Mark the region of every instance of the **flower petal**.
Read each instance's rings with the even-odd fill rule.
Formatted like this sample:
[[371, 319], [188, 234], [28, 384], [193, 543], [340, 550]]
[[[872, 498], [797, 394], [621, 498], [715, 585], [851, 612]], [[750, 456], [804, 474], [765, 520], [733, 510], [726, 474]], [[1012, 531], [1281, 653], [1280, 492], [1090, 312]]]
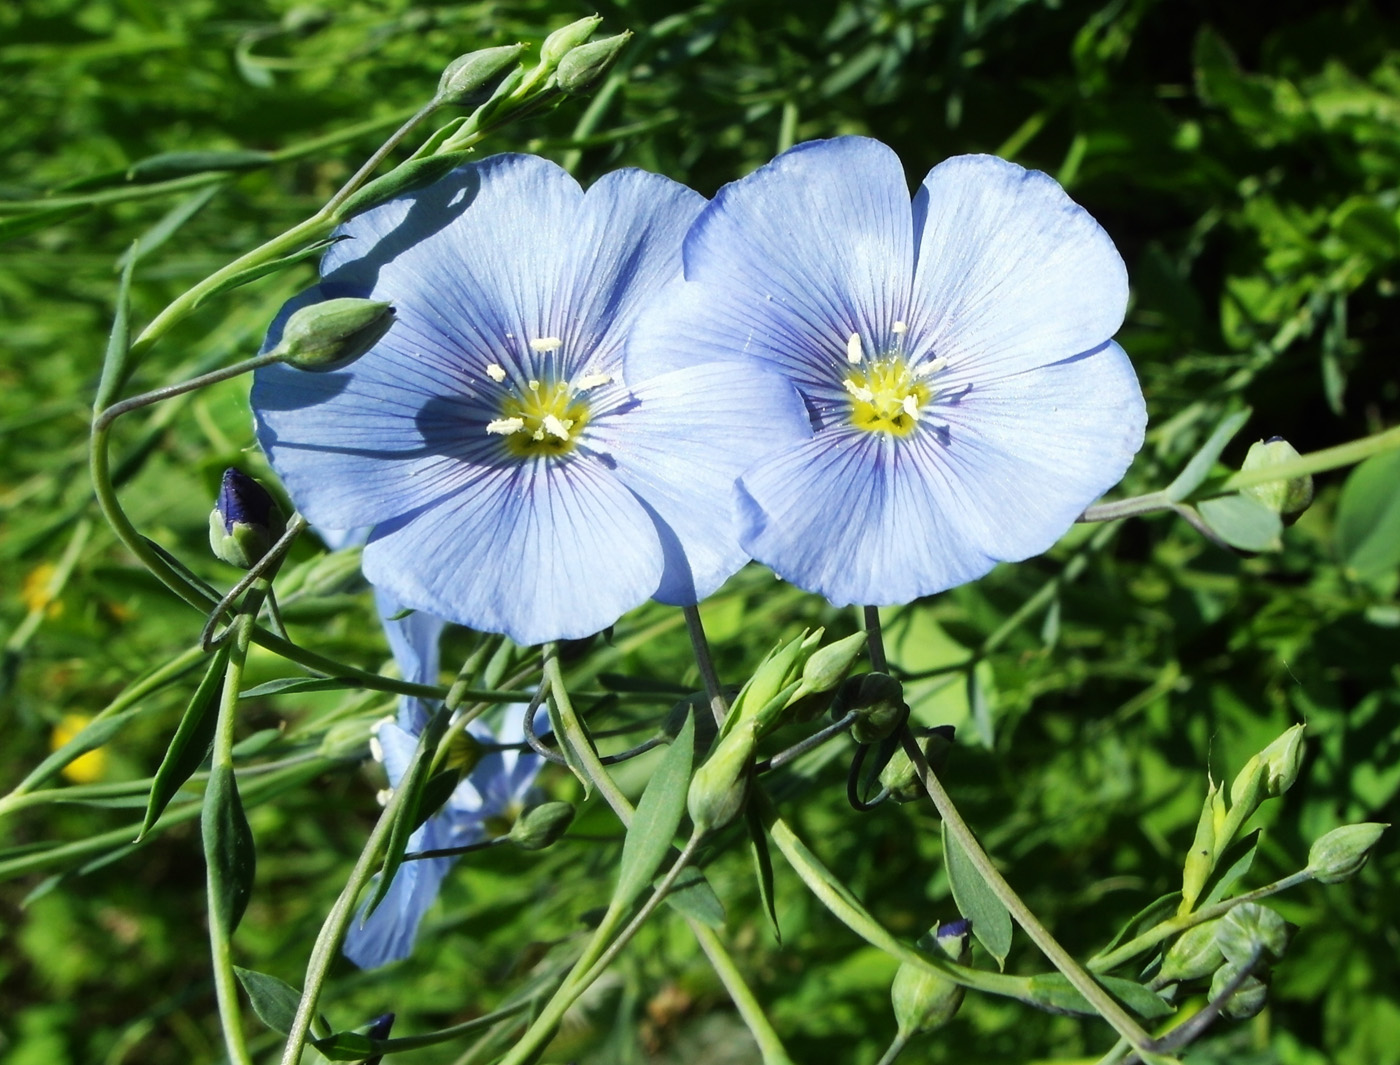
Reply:
[[895, 321], [906, 319], [913, 262], [912, 223], [908, 189], [900, 161], [888, 147], [867, 138], [845, 137], [799, 145], [743, 179], [723, 187], [692, 228], [685, 243], [686, 290], [674, 316], [662, 313], [674, 323], [650, 345], [668, 368], [723, 358], [753, 357], [766, 360], [801, 385], [837, 387], [850, 335], [859, 332], [867, 344], [883, 343]]
[[948, 380], [953, 384], [985, 382], [989, 375], [1015, 373], [1095, 349], [1109, 339], [1122, 324], [1128, 293], [1126, 269], [1107, 232], [1049, 176], [991, 156], [957, 156], [930, 170], [915, 198], [914, 215], [918, 254], [908, 332], [914, 357], [929, 351], [949, 363]]
[[483, 631], [503, 632], [522, 645], [592, 635], [647, 598], [661, 578], [662, 554], [654, 526], [634, 496], [599, 462], [582, 456], [563, 461], [536, 460], [516, 466], [478, 471], [460, 491], [436, 505], [378, 526], [362, 557], [365, 576], [405, 604]]
[[708, 596], [749, 560], [739, 541], [739, 524], [733, 497], [733, 484], [744, 470], [785, 444], [810, 436], [809, 422], [799, 394], [784, 378], [747, 363], [718, 362], [671, 372], [632, 386], [638, 405], [622, 414], [599, 422], [592, 434], [617, 464], [619, 477], [656, 515], [665, 556], [665, 569], [653, 598], [674, 605], [693, 605]]
[[[437, 897], [442, 882], [456, 859], [446, 857], [411, 861], [401, 864], [387, 893], [373, 913], [365, 918], [363, 906], [358, 918], [347, 931], [342, 952], [361, 969], [371, 969], [408, 957], [411, 953], [422, 919]], [[426, 841], [430, 834], [424, 825], [410, 837], [408, 852], [430, 848]]]

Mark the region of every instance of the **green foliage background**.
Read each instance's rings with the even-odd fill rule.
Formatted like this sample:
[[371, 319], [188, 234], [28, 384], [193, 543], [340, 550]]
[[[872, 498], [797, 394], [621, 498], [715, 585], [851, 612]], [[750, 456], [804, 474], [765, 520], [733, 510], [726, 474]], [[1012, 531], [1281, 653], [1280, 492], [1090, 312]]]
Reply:
[[[958, 0], [599, 2], [606, 32], [635, 31], [622, 71], [599, 92], [493, 140], [486, 149], [540, 151], [587, 179], [624, 164], [658, 170], [710, 194], [795, 141], [844, 133], [873, 134], [897, 148], [913, 182], [948, 154], [991, 151], [1051, 173], [1108, 228], [1127, 260], [1135, 296], [1123, 334], [1148, 398], [1152, 426], [1124, 490], [1162, 487], [1231, 409], [1254, 408], [1225, 462], [1236, 468], [1249, 440], [1279, 434], [1306, 452], [1399, 423], [1400, 27], [1379, 3]], [[62, 714], [97, 712], [136, 675], [190, 647], [201, 621], [131, 563], [91, 507], [84, 438], [123, 252], [144, 241], [132, 299], [138, 323], [225, 261], [312, 213], [391, 128], [430, 94], [443, 64], [472, 47], [528, 40], [596, 8], [563, 0], [437, 4], [357, 0], [322, 8], [253, 0], [30, 0], [0, 9], [0, 466], [1, 788], [7, 790], [43, 757]], [[1269, 554], [1230, 556], [1171, 516], [1073, 530], [1051, 554], [888, 616], [893, 662], [912, 676], [917, 717], [960, 727], [947, 783], [1012, 882], [1072, 950], [1087, 956], [1143, 905], [1176, 886], [1209, 771], [1225, 779], [1291, 722], [1309, 725], [1305, 777], [1270, 813], [1252, 885], [1302, 867], [1310, 840], [1342, 822], [1395, 819], [1400, 779], [1400, 463], [1394, 453], [1319, 480], [1318, 502]], [[12, 1065], [220, 1061], [203, 922], [203, 869], [194, 821], [127, 849], [144, 800], [120, 786], [152, 774], [196, 677], [153, 696], [107, 751], [108, 800], [28, 806], [0, 817], [0, 1057]], [[413, 959], [379, 974], [338, 967], [326, 1009], [346, 1027], [393, 1008], [403, 1035], [488, 1010], [555, 938], [576, 933], [582, 909], [603, 903], [615, 849], [572, 842], [535, 857], [499, 850], [460, 866]], [[1300, 929], [1259, 1018], [1214, 1029], [1188, 1062], [1400, 1063], [1400, 855], [1386, 842], [1357, 881], [1285, 895], [1277, 906]], [[324, 756], [297, 785], [250, 811], [260, 858], [256, 895], [237, 940], [240, 962], [298, 984], [313, 935], [375, 816], [378, 781], [361, 745], [321, 746], [333, 721], [366, 722], [391, 710], [390, 699], [325, 695], [250, 700], [241, 734], [268, 742], [256, 759]], [[728, 938], [797, 1061], [874, 1062], [891, 1033], [888, 958], [862, 946], [779, 870], [780, 945], [767, 929], [746, 865], [738, 856], [711, 869], [729, 911]], [[632, 950], [560, 1043], [557, 1061], [751, 1061], [746, 1035], [685, 930], [661, 922]], [[243, 381], [168, 404], [119, 434], [124, 499], [141, 528], [213, 582], [231, 583], [202, 542], [219, 474], [230, 463], [258, 471]], [[916, 805], [857, 815], [844, 803], [844, 748], [792, 779], [784, 806], [804, 836], [894, 932], [912, 938], [952, 912], [932, 811]], [[907, 1056], [927, 1062], [1094, 1060], [1108, 1045], [1103, 1027], [972, 995], [956, 1022]], [[253, 353], [279, 303], [313, 276], [308, 265], [209, 302], [142, 366], [134, 385], [147, 388]], [[778, 638], [818, 622], [845, 633], [855, 622], [752, 570], [705, 609], [724, 672], [737, 678]], [[302, 547], [289, 621], [308, 644], [375, 669], [388, 657], [362, 588]], [[694, 684], [678, 615], [647, 607], [619, 625], [606, 667]], [[162, 153], [238, 149], [271, 154], [216, 173], [140, 163]], [[1043, 964], [1019, 938], [1009, 967], [1031, 972]], [[254, 682], [289, 672], [269, 657], [253, 657]], [[61, 587], [51, 604], [36, 594], [58, 563]], [[545, 775], [546, 791], [577, 798], [564, 775]], [[425, 1062], [458, 1060], [451, 1046], [410, 1056]], [[616, 831], [596, 810], [575, 831]], [[558, 891], [586, 869], [597, 888]], [[107, 847], [56, 851], [108, 832]]]

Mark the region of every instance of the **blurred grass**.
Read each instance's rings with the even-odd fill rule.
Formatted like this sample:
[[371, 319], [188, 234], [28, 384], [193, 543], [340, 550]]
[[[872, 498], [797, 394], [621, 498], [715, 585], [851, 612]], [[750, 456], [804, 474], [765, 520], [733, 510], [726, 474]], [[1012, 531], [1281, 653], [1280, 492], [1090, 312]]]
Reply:
[[[897, 148], [913, 181], [950, 153], [993, 150], [1053, 174], [1108, 228], [1128, 261], [1134, 299], [1122, 337], [1147, 391], [1153, 426], [1125, 490], [1159, 488], [1235, 405], [1255, 412], [1224, 458], [1237, 466], [1250, 440], [1279, 433], [1305, 452], [1400, 423], [1396, 290], [1400, 230], [1400, 30], [1381, 4], [883, 0], [637, 2], [597, 4], [607, 31], [635, 30], [626, 70], [601, 90], [487, 146], [547, 153], [587, 180], [622, 164], [654, 168], [710, 194], [794, 141], [851, 132], [875, 135]], [[0, 9], [0, 351], [1, 787], [8, 789], [47, 753], [51, 731], [68, 713], [96, 713], [136, 675], [191, 646], [200, 620], [131, 564], [90, 508], [84, 435], [123, 252], [177, 212], [193, 212], [172, 238], [143, 252], [132, 295], [138, 323], [210, 270], [310, 213], [378, 142], [368, 130], [320, 153], [146, 188], [151, 156], [186, 151], [280, 151], [411, 111], [459, 51], [542, 35], [595, 6], [560, 2], [271, 4], [225, 0], [31, 0]], [[974, 672], [921, 682], [916, 714], [960, 725], [948, 785], [1013, 882], [1073, 951], [1089, 954], [1140, 906], [1175, 886], [1209, 771], [1224, 778], [1293, 720], [1309, 723], [1306, 776], [1271, 813], [1253, 884], [1300, 867], [1311, 839], [1346, 820], [1394, 820], [1400, 781], [1400, 611], [1396, 557], [1362, 555], [1337, 523], [1344, 473], [1335, 473], [1276, 555], [1229, 557], [1168, 516], [1072, 532], [1054, 552], [890, 617], [895, 664], [914, 673], [958, 664], [1078, 556], [1084, 568], [1002, 637]], [[198, 835], [188, 822], [81, 876], [72, 862], [0, 885], [0, 1056], [14, 1064], [219, 1061], [221, 1053], [207, 972]], [[1259, 1019], [1222, 1027], [1189, 1054], [1190, 1062], [1400, 1063], [1396, 850], [1387, 843], [1358, 881], [1289, 895], [1278, 906], [1300, 930]], [[481, 1012], [605, 894], [551, 890], [580, 865], [604, 879], [614, 852], [577, 843], [532, 858], [498, 850], [458, 871], [415, 958], [382, 975], [338, 968], [327, 1011], [346, 1027], [393, 1008], [405, 1033]], [[767, 933], [744, 861], [735, 856], [710, 871], [731, 913], [727, 935], [796, 1059], [873, 1063], [890, 1031], [887, 961], [861, 948], [779, 869], [780, 947]], [[241, 962], [298, 984], [310, 940], [376, 813], [374, 772], [348, 758], [251, 814], [260, 857], [257, 891], [237, 941]], [[715, 980], [684, 933], [659, 925], [589, 1000], [563, 1050], [596, 1062], [745, 1060], [746, 1043]], [[118, 432], [118, 455], [133, 456], [123, 497], [143, 530], [217, 584], [231, 582], [204, 550], [205, 517], [224, 465], [257, 469], [244, 385], [235, 382], [159, 409]], [[844, 806], [841, 753], [794, 782], [787, 808], [800, 831], [894, 932], [912, 937], [951, 911], [933, 817], [920, 806], [856, 815]], [[1100, 1027], [974, 996], [952, 1026], [907, 1057], [927, 1062], [1077, 1060], [1105, 1049]], [[211, 301], [150, 355], [132, 386], [148, 387], [252, 353], [280, 301], [313, 276], [309, 265]], [[853, 621], [752, 571], [706, 609], [724, 673], [735, 678], [780, 636], [817, 622], [847, 632]], [[356, 585], [334, 586], [288, 614], [310, 645], [373, 668], [388, 656]], [[313, 750], [331, 715], [379, 716], [390, 700], [323, 695], [251, 700], [242, 730], [291, 729], [260, 761]], [[82, 840], [139, 820], [140, 807], [48, 803], [0, 821], [4, 849]], [[108, 750], [105, 782], [137, 781], [154, 771], [194, 678], [152, 696]], [[693, 683], [677, 618], [651, 607], [618, 628], [614, 668]], [[75, 564], [50, 602], [41, 594], [67, 551]], [[577, 832], [615, 832], [606, 815], [589, 811]], [[253, 683], [294, 671], [259, 656]], [[455, 1061], [451, 1048], [415, 1053], [414, 1061]], [[1019, 939], [1012, 967], [1041, 967]], [[1367, 493], [1397, 493], [1388, 471]], [[107, 203], [61, 206], [97, 192]]]

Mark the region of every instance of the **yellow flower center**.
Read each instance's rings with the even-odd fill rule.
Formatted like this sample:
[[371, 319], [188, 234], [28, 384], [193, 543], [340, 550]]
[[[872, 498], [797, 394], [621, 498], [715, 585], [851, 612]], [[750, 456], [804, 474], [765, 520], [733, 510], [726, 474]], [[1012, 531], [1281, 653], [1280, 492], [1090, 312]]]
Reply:
[[517, 388], [506, 395], [501, 404], [500, 417], [487, 424], [486, 432], [503, 436], [505, 445], [509, 452], [517, 457], [562, 456], [571, 452], [590, 417], [590, 406], [567, 382], [531, 379], [523, 390]]
[[850, 366], [842, 385], [851, 398], [850, 422], [857, 427], [872, 432], [883, 432], [902, 437], [910, 435], [917, 426], [923, 408], [933, 394], [933, 390], [915, 374], [911, 373], [902, 356], [890, 355], [886, 357]]

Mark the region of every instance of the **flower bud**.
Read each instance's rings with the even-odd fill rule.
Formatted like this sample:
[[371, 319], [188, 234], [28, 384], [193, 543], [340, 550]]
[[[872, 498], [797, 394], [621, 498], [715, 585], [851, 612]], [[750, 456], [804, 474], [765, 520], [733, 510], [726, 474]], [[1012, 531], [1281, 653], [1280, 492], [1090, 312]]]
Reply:
[[1219, 787], [1211, 780], [1199, 819], [1195, 835], [1183, 867], [1182, 901], [1178, 913], [1187, 913], [1191, 911], [1215, 865], [1217, 850], [1216, 827], [1224, 807]]
[[[916, 768], [901, 746], [893, 755], [880, 774], [879, 780], [891, 799], [900, 803], [917, 801], [926, 794]], [[953, 745], [955, 733], [954, 725], [943, 725], [925, 730], [916, 730], [917, 741], [931, 769], [936, 773], [941, 772]]]
[[230, 468], [225, 471], [216, 505], [210, 515], [209, 528], [211, 551], [222, 561], [242, 569], [250, 568], [263, 558], [271, 546], [285, 532], [285, 519], [273, 498], [261, 484], [236, 469]]
[[[1250, 975], [1245, 978], [1226, 1003], [1222, 1011], [1224, 1015], [1236, 1020], [1246, 1020], [1258, 1014], [1267, 1002], [1267, 985], [1256, 976]], [[1223, 966], [1217, 970], [1212, 980], [1209, 996], [1212, 1001], [1218, 999], [1241, 971], [1241, 967], [1231, 963]]]
[[588, 93], [597, 86], [615, 63], [623, 48], [633, 35], [629, 31], [594, 42], [577, 46], [568, 52], [559, 62], [556, 73], [557, 84], [560, 90], [569, 95], [578, 95]]
[[523, 850], [534, 851], [545, 849], [558, 840], [569, 827], [576, 812], [571, 804], [563, 802], [547, 802], [525, 812], [513, 825], [509, 834], [510, 840]]
[[[961, 1005], [964, 995], [964, 988], [946, 977], [905, 961], [897, 970], [891, 988], [892, 1003], [900, 1034], [905, 1035], [933, 1030], [951, 1020]], [[919, 945], [929, 952], [940, 951], [949, 958], [965, 965], [970, 957], [970, 921], [961, 919], [933, 929], [919, 940]]]
[[1299, 775], [1304, 751], [1303, 742], [1304, 726], [1300, 724], [1291, 727], [1265, 748], [1259, 756], [1266, 768], [1265, 790], [1270, 797], [1278, 797], [1290, 789]]
[[909, 709], [903, 698], [902, 684], [887, 674], [871, 672], [851, 679], [843, 688], [844, 705], [849, 709], [857, 711], [859, 716], [852, 729], [852, 736], [860, 743], [873, 743], [892, 735], [907, 719]]
[[1240, 903], [1221, 919], [1216, 930], [1216, 941], [1225, 959], [1235, 965], [1248, 964], [1257, 957], [1276, 961], [1284, 955], [1290, 936], [1289, 926], [1277, 912], [1257, 903]]
[[474, 108], [490, 99], [498, 86], [515, 69], [521, 55], [527, 46], [519, 43], [483, 49], [460, 56], [446, 67], [440, 79], [436, 100], [442, 104], [467, 108]]
[[1160, 968], [1159, 981], [1164, 984], [1200, 979], [1218, 969], [1225, 959], [1215, 936], [1221, 923], [1220, 918], [1194, 926], [1182, 933], [1167, 952]]
[[327, 372], [341, 368], [365, 354], [387, 333], [394, 321], [394, 310], [387, 302], [345, 297], [326, 300], [300, 308], [288, 318], [279, 343], [272, 353], [296, 369], [313, 372]]
[[[1284, 481], [1267, 482], [1242, 489], [1241, 494], [1252, 497], [1290, 523], [1309, 507], [1313, 498], [1313, 479], [1307, 474]], [[1260, 441], [1251, 446], [1241, 467], [1242, 472], [1265, 469], [1300, 458], [1300, 454], [1284, 438], [1275, 436], [1266, 441]]]
[[1318, 882], [1326, 884], [1340, 883], [1351, 878], [1364, 866], [1373, 847], [1389, 823], [1359, 823], [1336, 828], [1317, 840], [1310, 849], [1307, 871]]
[[555, 69], [567, 54], [588, 41], [602, 20], [601, 16], [593, 15], [575, 21], [549, 34], [541, 46], [539, 62], [542, 67], [551, 70]]
[[830, 705], [838, 687], [842, 682], [864, 648], [866, 637], [864, 633], [857, 633], [815, 651], [803, 665], [799, 687], [784, 707], [788, 719], [794, 721], [809, 721], [823, 713]]
[[717, 747], [695, 773], [690, 784], [687, 797], [687, 808], [697, 833], [707, 833], [724, 827], [738, 815], [746, 800], [756, 744], [755, 724], [742, 723], [721, 738]]
[[444, 760], [446, 768], [455, 769], [462, 776], [469, 774], [478, 764], [485, 753], [481, 742], [464, 728], [453, 731], [448, 739], [446, 756]]

